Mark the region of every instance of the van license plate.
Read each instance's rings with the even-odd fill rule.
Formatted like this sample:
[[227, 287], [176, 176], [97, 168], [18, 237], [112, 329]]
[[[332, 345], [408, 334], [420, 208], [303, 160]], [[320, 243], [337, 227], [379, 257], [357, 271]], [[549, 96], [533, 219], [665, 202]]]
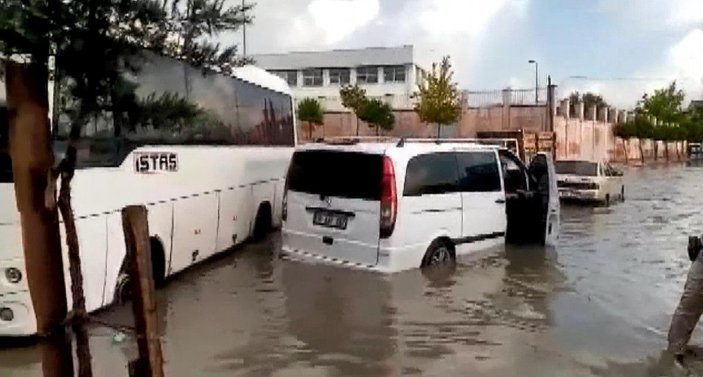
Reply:
[[325, 211], [318, 211], [314, 213], [313, 220], [313, 224], [321, 226], [342, 229], [346, 229], [347, 225], [347, 216], [341, 214]]

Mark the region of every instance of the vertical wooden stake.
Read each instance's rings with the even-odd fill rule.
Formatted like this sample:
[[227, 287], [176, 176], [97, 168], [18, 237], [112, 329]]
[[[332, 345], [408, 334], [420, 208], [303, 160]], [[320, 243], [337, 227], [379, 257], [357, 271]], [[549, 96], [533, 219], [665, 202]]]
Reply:
[[132, 282], [133, 310], [138, 338], [139, 360], [130, 364], [130, 377], [163, 377], [163, 359], [159, 337], [154, 284], [146, 206], [129, 206], [122, 209], [122, 219], [128, 259], [130, 278]]

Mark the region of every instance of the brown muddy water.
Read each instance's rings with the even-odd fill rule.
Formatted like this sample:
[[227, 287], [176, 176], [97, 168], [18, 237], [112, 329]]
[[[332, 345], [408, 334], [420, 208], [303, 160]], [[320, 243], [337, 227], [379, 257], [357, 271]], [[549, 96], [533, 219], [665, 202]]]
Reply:
[[[263, 243], [249, 245], [179, 276], [158, 292], [166, 375], [170, 377], [211, 376], [392, 376], [401, 375], [434, 376], [676, 376], [703, 374], [703, 354], [689, 358], [686, 368], [677, 367], [665, 352], [666, 334], [690, 264], [685, 250], [689, 234], [703, 232], [703, 168], [665, 167], [626, 170], [627, 201], [609, 208], [563, 207], [561, 239], [557, 248], [500, 248], [461, 262], [455, 270], [426, 273], [417, 270], [389, 276], [285, 260], [278, 256], [279, 235], [275, 234]], [[113, 341], [114, 330], [98, 326], [90, 329], [95, 376], [126, 376], [127, 361], [136, 355], [136, 345], [129, 337], [123, 342]], [[0, 377], [41, 377], [40, 350], [30, 347], [0, 350]], [[129, 307], [116, 307], [98, 315], [99, 320], [129, 325], [131, 314]], [[692, 344], [703, 344], [703, 332], [696, 330]]]

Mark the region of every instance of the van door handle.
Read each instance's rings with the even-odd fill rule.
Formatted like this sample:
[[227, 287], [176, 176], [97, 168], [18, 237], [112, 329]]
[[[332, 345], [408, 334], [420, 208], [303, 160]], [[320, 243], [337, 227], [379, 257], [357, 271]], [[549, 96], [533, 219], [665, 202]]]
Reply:
[[504, 204], [506, 201], [507, 200], [500, 198], [502, 199], [497, 199], [496, 198], [495, 203], [501, 204]]

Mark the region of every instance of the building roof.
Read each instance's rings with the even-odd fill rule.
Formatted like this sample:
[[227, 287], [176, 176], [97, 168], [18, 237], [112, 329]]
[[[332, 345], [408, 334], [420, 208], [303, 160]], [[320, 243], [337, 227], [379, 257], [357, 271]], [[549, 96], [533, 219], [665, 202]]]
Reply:
[[252, 65], [247, 65], [233, 69], [232, 76], [244, 81], [257, 85], [267, 89], [279, 92], [284, 94], [291, 95], [291, 89], [285, 81], [276, 75], [271, 74], [260, 68]]
[[254, 64], [267, 70], [296, 70], [315, 67], [326, 68], [339, 68], [363, 66], [394, 65], [414, 64], [413, 45], [406, 45], [397, 47], [375, 47], [359, 49], [295, 52], [276, 54], [260, 54], [250, 56], [255, 60]]

